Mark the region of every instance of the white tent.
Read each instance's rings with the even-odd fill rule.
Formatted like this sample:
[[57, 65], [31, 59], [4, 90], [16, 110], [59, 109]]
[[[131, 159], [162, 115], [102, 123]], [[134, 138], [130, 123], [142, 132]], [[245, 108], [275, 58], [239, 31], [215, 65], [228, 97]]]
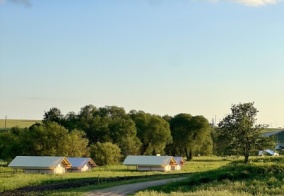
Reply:
[[176, 165], [176, 163], [175, 159], [171, 156], [136, 156], [130, 155], [128, 156], [127, 156], [123, 163], [125, 165], [129, 167], [130, 166], [136, 166], [136, 169], [142, 171], [170, 171], [172, 166], [175, 165]]
[[73, 172], [77, 172], [90, 171], [92, 168], [97, 166], [95, 162], [90, 158], [81, 158], [69, 157], [67, 158], [70, 163], [71, 163], [72, 167], [68, 169], [68, 171]]
[[9, 167], [16, 169], [23, 169], [25, 173], [42, 173], [55, 174], [59, 174], [66, 173], [67, 169], [71, 167], [71, 163], [68, 161], [66, 157], [62, 157], [42, 156], [16, 156], [8, 166]]
[[174, 165], [172, 166], [172, 170], [181, 170], [182, 166], [186, 165], [185, 164], [185, 161], [183, 157], [174, 157], [175, 161], [176, 161], [176, 165]]

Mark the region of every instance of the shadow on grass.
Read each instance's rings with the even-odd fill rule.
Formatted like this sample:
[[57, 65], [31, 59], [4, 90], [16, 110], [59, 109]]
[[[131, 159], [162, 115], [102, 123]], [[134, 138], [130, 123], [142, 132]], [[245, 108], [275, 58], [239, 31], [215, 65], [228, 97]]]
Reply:
[[220, 162], [224, 161], [225, 162], [231, 161], [234, 159], [229, 159], [217, 160], [211, 159], [213, 160], [206, 160], [202, 159], [202, 160], [193, 159], [192, 161], [187, 161], [187, 163], [194, 162]]

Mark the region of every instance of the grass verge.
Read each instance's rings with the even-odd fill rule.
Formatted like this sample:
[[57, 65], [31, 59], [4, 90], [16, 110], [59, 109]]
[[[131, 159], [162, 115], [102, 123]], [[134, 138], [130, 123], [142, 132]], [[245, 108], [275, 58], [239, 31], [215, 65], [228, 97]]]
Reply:
[[252, 159], [249, 164], [244, 164], [239, 161], [235, 161], [219, 169], [195, 173], [191, 175], [188, 179], [162, 186], [150, 188], [144, 191], [141, 191], [135, 195], [139, 196], [152, 195], [162, 196], [169, 195], [179, 196], [190, 195], [222, 195], [226, 196], [235, 195], [247, 196], [256, 195], [283, 195], [284, 189], [284, 157], [278, 157], [276, 158], [260, 158]]

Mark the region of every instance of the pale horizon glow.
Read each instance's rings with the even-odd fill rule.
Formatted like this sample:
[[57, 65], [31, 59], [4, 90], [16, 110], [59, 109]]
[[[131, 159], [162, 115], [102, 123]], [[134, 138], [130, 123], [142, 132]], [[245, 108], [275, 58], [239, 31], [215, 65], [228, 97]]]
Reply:
[[173, 116], [180, 113], [188, 113], [192, 115], [204, 115], [210, 122], [222, 120], [230, 111], [232, 104], [252, 102], [259, 111], [257, 118], [259, 124], [267, 124], [271, 127], [284, 127], [284, 90], [283, 86], [284, 82], [284, 2], [276, 0], [208, 0], [201, 1], [187, 0], [174, 1], [170, 0], [123, 0], [119, 1], [113, 0], [73, 1], [0, 0], [0, 118], [42, 120], [44, 112], [55, 106], [65, 115], [69, 112], [78, 113], [82, 107], [91, 104], [97, 107], [112, 106], [122, 107], [128, 112], [132, 110], [141, 110], [148, 113]]
[[268, 5], [275, 4], [279, 3], [281, 0], [208, 0], [215, 3], [225, 2], [228, 1], [234, 3], [238, 3], [251, 7], [256, 7]]
[[263, 6], [267, 4], [275, 4], [280, 0], [232, 0], [243, 4], [244, 4], [248, 6]]

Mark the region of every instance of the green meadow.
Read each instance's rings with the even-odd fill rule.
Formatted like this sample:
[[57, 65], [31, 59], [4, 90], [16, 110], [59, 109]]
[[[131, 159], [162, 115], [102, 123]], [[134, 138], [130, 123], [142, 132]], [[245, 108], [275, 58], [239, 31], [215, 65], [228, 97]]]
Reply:
[[20, 120], [14, 119], [0, 119], [0, 131], [2, 131], [6, 129], [7, 130], [13, 127], [15, 127], [24, 128], [29, 127], [35, 123], [40, 122], [42, 121], [40, 120], [22, 120], [18, 119]]
[[243, 164], [241, 160], [233, 161], [225, 166], [211, 170], [198, 172], [194, 173], [185, 180], [184, 181], [180, 181], [163, 186], [155, 187], [144, 190], [137, 193], [134, 195], [141, 196], [150, 196], [148, 195], [167, 196], [171, 195], [178, 196], [194, 196], [199, 195], [222, 196], [248, 196], [257, 195], [261, 196], [278, 195], [283, 195], [284, 189], [284, 157], [253, 157], [249, 164]]
[[[251, 157], [249, 164], [243, 164], [243, 158], [229, 157], [230, 158], [214, 157], [194, 157], [194, 160], [186, 163], [182, 170], [178, 171], [164, 172], [143, 172], [137, 171], [133, 168], [129, 169], [122, 165], [96, 167], [91, 172], [77, 173], [69, 173], [57, 175], [39, 174], [25, 174], [21, 171], [15, 172], [11, 169], [6, 167], [0, 167], [0, 193], [6, 190], [14, 190], [19, 188], [31, 186], [46, 185], [53, 186], [62, 183], [81, 182], [92, 179], [96, 181], [100, 181], [100, 183], [89, 184], [78, 187], [60, 189], [41, 192], [44, 195], [82, 195], [89, 191], [97, 189], [109, 187], [122, 184], [126, 184], [144, 181], [178, 177], [182, 176], [187, 178], [185, 180], [161, 186], [153, 187], [139, 192], [134, 195], [142, 196], [155, 195], [162, 196], [177, 195], [175, 196], [194, 195], [222, 195], [226, 196], [237, 195], [247, 196], [256, 195], [283, 195], [284, 189], [284, 157]], [[107, 181], [108, 178], [124, 177], [124, 180], [114, 181]]]

